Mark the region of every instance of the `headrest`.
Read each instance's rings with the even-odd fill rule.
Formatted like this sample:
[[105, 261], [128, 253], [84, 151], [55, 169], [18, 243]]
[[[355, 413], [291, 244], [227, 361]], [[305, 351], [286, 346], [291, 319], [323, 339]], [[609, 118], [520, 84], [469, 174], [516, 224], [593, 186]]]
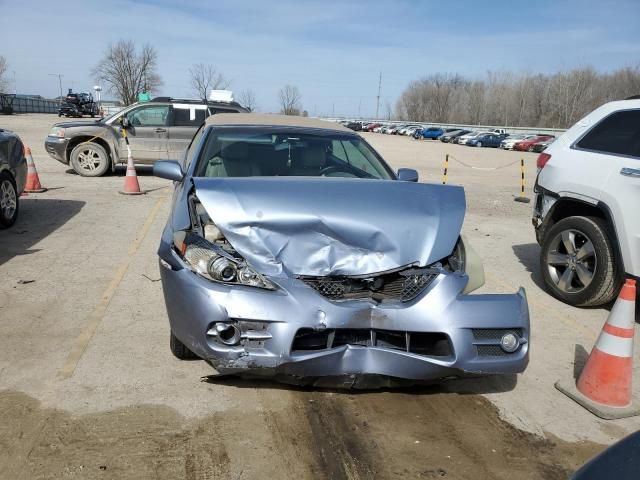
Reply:
[[225, 159], [232, 160], [244, 160], [248, 158], [248, 144], [245, 142], [235, 142], [224, 146], [221, 152], [221, 156]]
[[326, 150], [323, 146], [319, 145], [310, 145], [309, 147], [302, 150], [301, 155], [300, 162], [302, 167], [309, 168], [323, 167], [326, 162]]

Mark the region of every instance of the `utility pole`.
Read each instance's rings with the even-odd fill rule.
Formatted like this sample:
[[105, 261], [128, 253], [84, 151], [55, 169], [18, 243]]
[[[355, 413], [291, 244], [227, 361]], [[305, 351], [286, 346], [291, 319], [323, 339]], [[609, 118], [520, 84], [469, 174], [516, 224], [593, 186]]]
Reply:
[[60, 92], [59, 103], [59, 108], [61, 107], [62, 99], [62, 85], [61, 80], [63, 76], [62, 74], [56, 73], [50, 73], [47, 75], [52, 76], [57, 76], [59, 81], [59, 88]]
[[379, 78], [378, 93], [377, 97], [376, 112], [375, 119], [377, 120], [379, 117], [379, 108], [380, 102], [381, 84], [382, 74], [380, 71]]
[[14, 88], [14, 94], [17, 95], [17, 89], [16, 74], [15, 70], [13, 70]]

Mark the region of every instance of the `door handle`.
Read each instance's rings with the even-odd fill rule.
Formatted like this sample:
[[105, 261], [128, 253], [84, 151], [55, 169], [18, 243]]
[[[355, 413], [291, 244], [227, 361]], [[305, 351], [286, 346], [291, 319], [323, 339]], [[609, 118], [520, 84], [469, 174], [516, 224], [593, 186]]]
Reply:
[[620, 172], [621, 175], [638, 178], [640, 178], [640, 169], [628, 168], [622, 168]]
[[163, 133], [167, 132], [167, 129], [165, 128], [156, 128], [155, 131], [157, 133]]

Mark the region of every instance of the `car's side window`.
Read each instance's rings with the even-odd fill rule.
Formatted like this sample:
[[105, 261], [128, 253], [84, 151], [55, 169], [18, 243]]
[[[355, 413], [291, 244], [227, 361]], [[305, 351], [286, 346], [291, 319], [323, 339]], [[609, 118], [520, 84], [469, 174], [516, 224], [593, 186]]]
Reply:
[[351, 165], [365, 172], [371, 173], [372, 168], [370, 162], [358, 148], [355, 144], [349, 141], [342, 141], [338, 143], [340, 143], [343, 147], [347, 157], [346, 161]]
[[348, 162], [347, 154], [346, 153], [343, 144], [343, 142], [338, 140], [333, 140], [332, 143], [332, 154], [336, 157], [346, 162]]
[[190, 106], [184, 107], [174, 106], [173, 109], [172, 122], [172, 126], [183, 127], [183, 126], [190, 127], [198, 127], [203, 124], [208, 114], [207, 107], [205, 106]]
[[614, 154], [630, 156], [640, 158], [640, 110], [625, 110], [613, 113], [598, 123], [584, 136], [574, 145], [579, 149]]
[[165, 105], [150, 105], [137, 108], [128, 112], [127, 117], [131, 125], [135, 127], [137, 126], [142, 127], [158, 127], [167, 125], [169, 110], [169, 106]]

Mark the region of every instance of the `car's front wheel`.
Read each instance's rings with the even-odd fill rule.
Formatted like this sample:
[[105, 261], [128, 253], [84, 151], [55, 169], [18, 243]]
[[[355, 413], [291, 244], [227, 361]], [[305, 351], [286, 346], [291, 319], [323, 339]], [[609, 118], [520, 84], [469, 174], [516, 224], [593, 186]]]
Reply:
[[2, 172], [0, 175], [0, 227], [7, 228], [13, 225], [17, 219], [19, 206], [18, 195], [15, 182], [12, 176], [7, 172]]
[[103, 175], [108, 171], [110, 164], [109, 156], [103, 147], [93, 142], [84, 142], [79, 144], [72, 150], [70, 158], [72, 168], [80, 175], [88, 177], [97, 177]]
[[600, 218], [575, 216], [563, 219], [554, 224], [545, 235], [542, 244], [540, 261], [543, 279], [548, 291], [557, 298], [573, 306], [596, 306], [606, 304], [614, 299], [622, 282], [622, 276], [615, 260], [612, 245], [605, 222]]
[[171, 351], [175, 357], [181, 360], [191, 360], [199, 358], [190, 350], [171, 332], [170, 337], [170, 347]]
[[482, 143], [480, 142], [479, 142], [475, 145], [478, 147], [482, 147]]

